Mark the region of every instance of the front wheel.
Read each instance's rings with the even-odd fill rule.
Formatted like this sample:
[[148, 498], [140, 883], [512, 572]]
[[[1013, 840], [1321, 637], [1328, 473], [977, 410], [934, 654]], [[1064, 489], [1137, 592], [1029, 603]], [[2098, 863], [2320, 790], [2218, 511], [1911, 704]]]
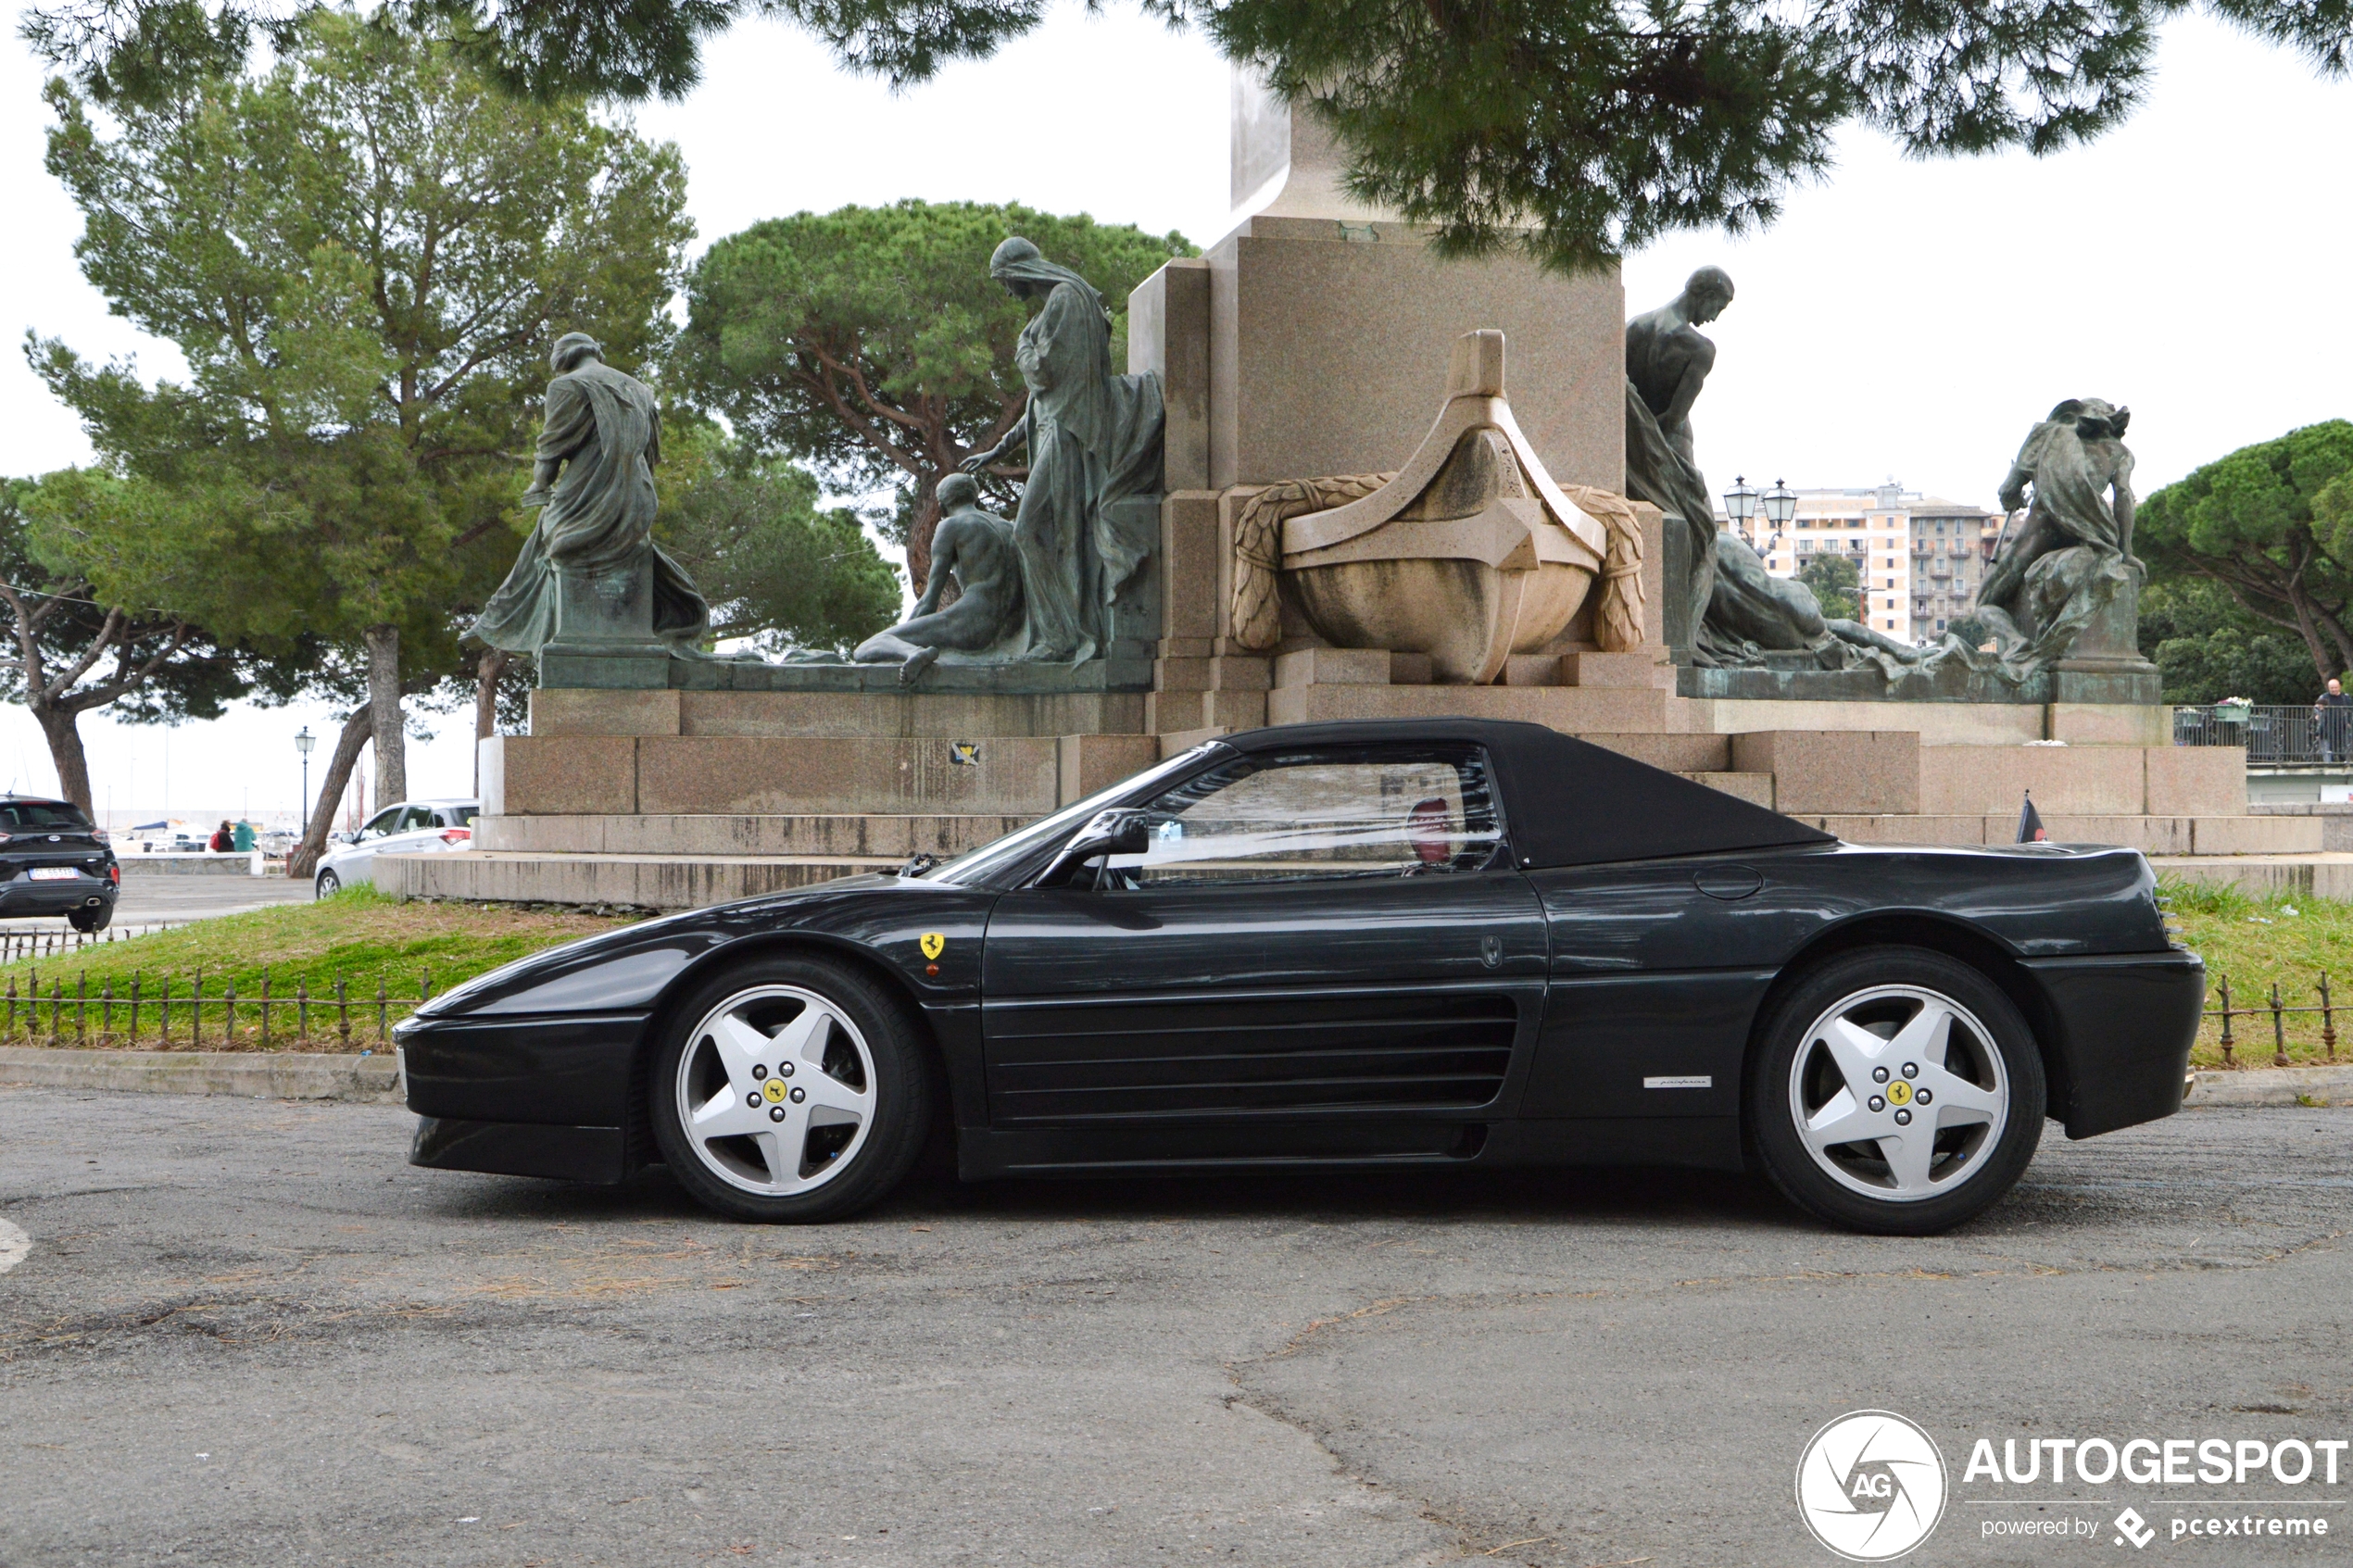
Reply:
[[331, 869], [320, 872], [316, 878], [314, 895], [319, 900], [334, 897], [341, 889], [341, 882], [336, 872]]
[[923, 1148], [936, 1098], [918, 1023], [905, 1001], [860, 972], [823, 960], [779, 957], [748, 963], [719, 975], [683, 1000], [653, 1063], [649, 1081], [653, 1130], [669, 1170], [698, 1202], [732, 1218], [760, 1222], [810, 1223], [841, 1218], [883, 1198], [902, 1181]]
[[1748, 1112], [1765, 1170], [1786, 1197], [1822, 1219], [1865, 1232], [1892, 1235], [1934, 1235], [1981, 1213], [2013, 1186], [2035, 1152], [2045, 1110], [2045, 1078], [2035, 1040], [2014, 1004], [1981, 972], [1945, 954], [1890, 946], [1845, 954], [1806, 977], [1777, 1007], [1766, 1028], [1761, 1057], [1748, 1086]]

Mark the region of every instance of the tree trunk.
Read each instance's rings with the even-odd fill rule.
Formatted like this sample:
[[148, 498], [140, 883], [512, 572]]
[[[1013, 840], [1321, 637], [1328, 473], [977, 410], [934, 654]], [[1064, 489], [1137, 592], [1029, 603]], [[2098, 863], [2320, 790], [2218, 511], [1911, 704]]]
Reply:
[[910, 597], [920, 597], [928, 583], [933, 543], [939, 519], [939, 508], [935, 490], [941, 475], [935, 473], [916, 482], [916, 495], [908, 531], [907, 558]]
[[313, 874], [361, 750], [371, 736], [372, 709], [363, 705], [347, 716], [329, 764], [305, 835], [288, 860], [287, 875], [307, 880]]
[[474, 794], [480, 796], [480, 744], [497, 733], [497, 688], [510, 662], [510, 655], [503, 649], [486, 648], [478, 659], [475, 709]]
[[404, 725], [399, 678], [399, 633], [396, 625], [379, 624], [365, 628], [368, 689], [375, 761], [375, 794], [379, 807], [399, 804], [408, 797], [405, 771]]
[[2321, 625], [2322, 617], [2311, 596], [2299, 581], [2290, 580], [2285, 596], [2296, 619], [2298, 631], [2306, 643], [2320, 680], [2323, 683], [2332, 676], [2331, 645], [2323, 636]]
[[58, 782], [60, 796], [77, 805], [86, 815], [93, 812], [93, 799], [85, 752], [78, 730], [78, 710], [71, 708], [44, 703], [34, 712], [46, 739]]

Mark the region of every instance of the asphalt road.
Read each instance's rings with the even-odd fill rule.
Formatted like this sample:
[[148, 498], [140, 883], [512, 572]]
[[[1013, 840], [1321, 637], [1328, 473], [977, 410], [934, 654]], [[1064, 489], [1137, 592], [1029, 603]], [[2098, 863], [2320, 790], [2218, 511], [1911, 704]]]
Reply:
[[[146, 873], [131, 872], [123, 880], [111, 925], [125, 932], [150, 922], [173, 924], [284, 903], [311, 901], [311, 884], [278, 877]], [[0, 920], [0, 931], [66, 930], [69, 922], [61, 915]]]
[[[391, 1108], [0, 1089], [0, 1563], [411, 1563], [1331, 1564], [1830, 1564], [1800, 1523], [1792, 1477], [1808, 1436], [1842, 1411], [1879, 1406], [1919, 1421], [1943, 1449], [1955, 1499], [1911, 1562], [2321, 1562], [2353, 1549], [2353, 1462], [2335, 1485], [2040, 1488], [1962, 1479], [1977, 1437], [2347, 1437], [2353, 1110], [2203, 1111], [2082, 1145], [2053, 1137], [2015, 1197], [1961, 1234], [1920, 1242], [1851, 1237], [1806, 1223], [1744, 1179], [1655, 1174], [963, 1186], [930, 1181], [857, 1222], [812, 1230], [740, 1227], [706, 1218], [658, 1171], [617, 1190], [413, 1171], [402, 1162], [411, 1118]], [[2284, 1500], [2336, 1526], [2328, 1539], [2171, 1540], [2167, 1522]], [[2046, 1499], [2071, 1490], [2096, 1540], [1987, 1540], [1991, 1521], [2070, 1514]], [[2160, 1529], [2145, 1552], [2118, 1545], [2105, 1522], [2128, 1501]]]

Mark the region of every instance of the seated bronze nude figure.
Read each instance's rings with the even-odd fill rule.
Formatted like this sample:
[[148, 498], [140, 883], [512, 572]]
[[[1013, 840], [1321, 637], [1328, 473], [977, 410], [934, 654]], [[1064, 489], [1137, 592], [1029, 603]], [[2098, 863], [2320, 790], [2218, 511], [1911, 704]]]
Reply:
[[[979, 508], [979, 485], [970, 474], [952, 473], [939, 483], [937, 492], [943, 514], [936, 531], [928, 582], [909, 620], [875, 634], [855, 648], [856, 662], [901, 661], [900, 682], [911, 685], [945, 650], [980, 654], [1019, 632], [1023, 622], [1022, 578], [1012, 522]], [[938, 607], [952, 578], [962, 595], [943, 610]]]

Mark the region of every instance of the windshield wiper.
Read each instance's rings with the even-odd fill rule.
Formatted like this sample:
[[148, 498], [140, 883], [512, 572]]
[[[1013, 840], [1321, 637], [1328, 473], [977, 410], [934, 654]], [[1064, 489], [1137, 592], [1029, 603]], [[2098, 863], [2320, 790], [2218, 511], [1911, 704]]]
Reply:
[[896, 874], [902, 878], [917, 877], [942, 863], [938, 856], [926, 852], [919, 852], [912, 857], [900, 867]]

